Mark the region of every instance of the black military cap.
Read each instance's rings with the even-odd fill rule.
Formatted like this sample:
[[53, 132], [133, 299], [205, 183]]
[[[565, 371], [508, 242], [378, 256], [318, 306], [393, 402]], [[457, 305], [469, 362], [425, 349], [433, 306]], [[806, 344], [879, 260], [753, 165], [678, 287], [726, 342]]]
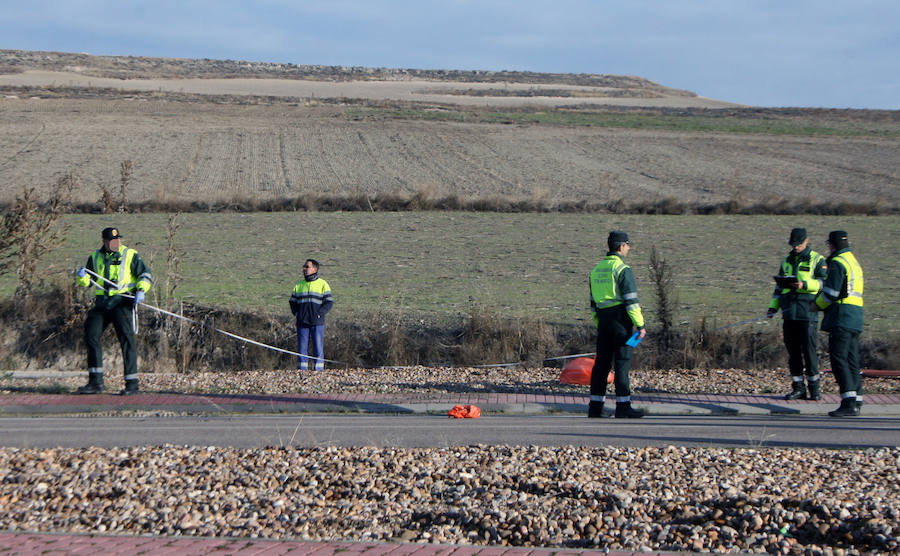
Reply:
[[793, 228], [790, 234], [789, 244], [792, 246], [796, 246], [802, 244], [807, 238], [807, 232], [805, 228]]
[[623, 231], [610, 231], [608, 238], [608, 243], [612, 244], [617, 243], [629, 243], [629, 238], [627, 233]]
[[848, 243], [848, 236], [847, 231], [837, 230], [829, 233], [827, 242], [835, 245], [839, 245]]
[[120, 234], [118, 229], [114, 227], [109, 227], [102, 230], [102, 239], [107, 240], [111, 240], [125, 237]]

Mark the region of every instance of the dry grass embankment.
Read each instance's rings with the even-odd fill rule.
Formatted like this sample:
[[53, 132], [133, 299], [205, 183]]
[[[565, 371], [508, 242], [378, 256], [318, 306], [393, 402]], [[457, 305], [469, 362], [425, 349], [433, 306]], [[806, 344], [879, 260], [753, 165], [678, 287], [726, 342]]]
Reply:
[[[549, 323], [539, 317], [509, 318], [476, 310], [453, 323], [431, 324], [386, 313], [373, 313], [350, 323], [336, 318], [326, 330], [327, 357], [338, 362], [330, 366], [353, 368], [408, 365], [457, 367], [516, 362], [525, 367], [558, 366], [544, 358], [594, 351], [593, 329], [590, 325], [570, 326]], [[167, 307], [193, 321], [178, 320], [147, 309], [141, 310], [139, 352], [144, 370], [162, 372], [244, 371], [294, 368], [295, 357], [247, 344], [218, 333], [216, 328], [292, 351], [296, 350], [296, 336], [292, 320], [287, 317], [183, 305]], [[81, 317], [89, 307], [72, 286], [32, 296], [25, 305], [13, 299], [0, 302], [0, 319], [6, 331], [0, 350], [0, 364], [4, 368], [79, 367], [83, 354]], [[636, 352], [634, 369], [770, 369], [783, 365], [785, 356], [778, 331], [713, 330], [705, 319], [687, 331], [671, 331], [664, 346], [656, 328]], [[867, 339], [862, 345], [862, 363], [865, 368], [900, 368], [900, 341], [896, 338]], [[113, 333], [104, 335], [104, 347], [113, 361], [119, 350]]]

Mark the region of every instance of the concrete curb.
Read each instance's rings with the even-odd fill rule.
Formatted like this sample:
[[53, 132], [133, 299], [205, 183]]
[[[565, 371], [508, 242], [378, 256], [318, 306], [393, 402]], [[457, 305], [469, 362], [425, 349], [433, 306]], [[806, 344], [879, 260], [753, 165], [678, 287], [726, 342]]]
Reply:
[[[359, 414], [446, 414], [455, 404], [476, 404], [484, 414], [512, 414], [525, 415], [586, 413], [589, 397], [585, 394], [488, 394], [482, 393], [376, 394], [343, 394], [339, 395], [305, 394], [270, 395], [264, 394], [189, 394], [173, 392], [144, 392], [133, 396], [26, 393], [0, 394], [0, 416], [83, 415], [148, 413], [170, 413], [208, 415], [237, 414], [326, 413]], [[840, 404], [839, 396], [833, 394], [824, 396], [821, 401], [787, 401], [776, 395], [641, 394], [633, 396], [633, 405], [644, 410], [648, 415], [749, 416], [779, 415], [823, 416]], [[873, 394], [867, 396], [861, 415], [873, 417], [900, 417], [900, 394]], [[613, 398], [608, 398], [608, 412], [614, 407]]]

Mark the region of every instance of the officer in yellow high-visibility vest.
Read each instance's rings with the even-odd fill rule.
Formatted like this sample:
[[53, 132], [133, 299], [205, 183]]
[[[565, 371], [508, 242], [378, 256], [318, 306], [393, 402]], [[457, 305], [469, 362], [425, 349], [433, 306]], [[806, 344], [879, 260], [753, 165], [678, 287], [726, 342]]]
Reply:
[[592, 371], [588, 417], [593, 418], [602, 417], [610, 368], [614, 365], [614, 380], [616, 399], [615, 418], [638, 418], [643, 416], [643, 411], [632, 408], [629, 372], [633, 348], [626, 343], [632, 334], [633, 327], [637, 327], [640, 339], [645, 336], [644, 320], [638, 298], [635, 280], [631, 268], [623, 262], [630, 250], [628, 234], [622, 231], [611, 231], [607, 243], [609, 250], [604, 259], [599, 262], [590, 273], [590, 303], [597, 328], [596, 358]]
[[826, 277], [827, 267], [825, 257], [810, 248], [806, 228], [795, 228], [790, 231], [789, 242], [791, 250], [782, 262], [776, 276], [790, 281], [782, 285], [776, 284], [766, 317], [772, 318], [780, 309], [783, 320], [783, 340], [788, 353], [788, 365], [792, 381], [792, 390], [783, 397], [788, 400], [799, 399], [821, 400], [820, 377], [818, 369], [817, 342], [818, 313], [809, 309], [809, 304], [820, 290], [822, 281]]
[[[95, 304], [88, 312], [85, 322], [85, 338], [88, 354], [88, 383], [76, 391], [82, 394], [96, 394], [104, 391], [104, 374], [101, 336], [104, 329], [112, 322], [123, 354], [125, 387], [120, 393], [124, 395], [139, 393], [139, 387], [136, 346], [132, 319], [135, 306], [144, 301], [145, 293], [151, 289], [152, 279], [150, 270], [135, 250], [121, 244], [122, 236], [117, 228], [110, 227], [101, 231], [102, 247], [90, 255], [85, 266], [78, 269], [76, 282], [80, 287], [94, 285]], [[102, 277], [103, 280], [90, 275], [88, 271]]]
[[838, 230], [829, 233], [827, 243], [831, 253], [827, 260], [828, 272], [819, 294], [811, 305], [811, 309], [825, 311], [821, 328], [829, 333], [829, 344], [828, 349], [833, 373], [840, 390], [841, 398], [840, 406], [828, 414], [833, 417], [858, 416], [862, 402], [862, 376], [860, 372], [859, 337], [863, 327], [863, 301], [864, 279], [862, 269], [850, 248], [847, 232]]

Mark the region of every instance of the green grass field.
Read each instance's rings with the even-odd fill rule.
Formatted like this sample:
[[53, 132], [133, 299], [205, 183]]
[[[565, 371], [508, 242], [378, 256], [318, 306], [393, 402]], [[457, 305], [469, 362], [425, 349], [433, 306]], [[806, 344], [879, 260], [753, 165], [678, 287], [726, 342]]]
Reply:
[[878, 137], [895, 138], [900, 136], [900, 130], [894, 121], [859, 121], [836, 118], [826, 119], [813, 115], [770, 115], [766, 116], [737, 114], [713, 115], [682, 114], [678, 115], [661, 114], [651, 110], [644, 112], [613, 112], [606, 110], [572, 109], [552, 109], [533, 111], [472, 111], [448, 108], [437, 110], [430, 110], [414, 108], [399, 108], [353, 107], [346, 110], [348, 119], [382, 118], [448, 121], [478, 123], [538, 124], [695, 132], [717, 132], [722, 133], [852, 137]]
[[[372, 311], [400, 311], [407, 317], [439, 322], [465, 314], [477, 306], [507, 317], [534, 313], [551, 322], [568, 323], [589, 319], [587, 274], [604, 253], [608, 229], [625, 229], [631, 236], [633, 249], [628, 261], [633, 266], [649, 327], [654, 327], [654, 293], [649, 280], [648, 260], [652, 246], [674, 267], [679, 300], [677, 323], [691, 323], [705, 316], [722, 325], [764, 315], [773, 287], [771, 278], [788, 249], [786, 241], [791, 227], [801, 225], [809, 230], [815, 250], [828, 253], [823, 241], [830, 229], [848, 229], [856, 253], [866, 273], [866, 327], [873, 334], [896, 334], [900, 326], [900, 218], [894, 216], [682, 216], [405, 212], [383, 213], [210, 213], [183, 214], [176, 244], [184, 252], [183, 277], [175, 296], [191, 302], [230, 308], [289, 313], [287, 300], [306, 257], [317, 258], [322, 264], [321, 274], [330, 284], [336, 297], [336, 312], [350, 318]], [[47, 275], [63, 280], [100, 244], [99, 234], [102, 227], [117, 225], [125, 236], [124, 244], [137, 248], [152, 267], [158, 295], [163, 289], [166, 271], [166, 214], [129, 214], [121, 215], [71, 215], [64, 220], [71, 226], [67, 239], [46, 262]], [[0, 282], [1, 294], [10, 296], [14, 288], [13, 276], [5, 275]]]

